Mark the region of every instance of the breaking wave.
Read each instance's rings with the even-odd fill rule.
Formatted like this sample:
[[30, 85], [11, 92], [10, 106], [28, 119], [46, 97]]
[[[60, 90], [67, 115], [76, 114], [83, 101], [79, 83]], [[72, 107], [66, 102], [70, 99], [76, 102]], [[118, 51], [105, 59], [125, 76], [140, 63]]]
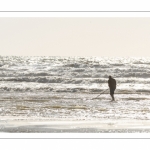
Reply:
[[[150, 84], [150, 58], [115, 58], [99, 57], [101, 58], [95, 57], [45, 57], [34, 57], [0, 56], [0, 90], [3, 91], [40, 91], [47, 92], [45, 91], [66, 92], [99, 92], [104, 89], [108, 88], [107, 82], [109, 74], [116, 78], [119, 89], [123, 92], [123, 90], [129, 89], [130, 92], [133, 87], [138, 92], [148, 92], [149, 88], [148, 84]], [[125, 86], [127, 83], [127, 87]], [[138, 89], [135, 88], [138, 87]]]

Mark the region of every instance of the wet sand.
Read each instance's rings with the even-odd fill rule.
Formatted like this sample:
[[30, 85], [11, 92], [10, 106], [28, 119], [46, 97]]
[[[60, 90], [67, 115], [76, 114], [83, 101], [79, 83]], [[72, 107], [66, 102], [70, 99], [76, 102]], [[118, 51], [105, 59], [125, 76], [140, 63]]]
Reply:
[[0, 120], [0, 132], [5, 133], [3, 132], [10, 133], [150, 133], [150, 120], [105, 120], [87, 121], [77, 121], [63, 120], [59, 121], [47, 119], [41, 119], [43, 120], [35, 119], [9, 119], [8, 118], [6, 119], [4, 118]]

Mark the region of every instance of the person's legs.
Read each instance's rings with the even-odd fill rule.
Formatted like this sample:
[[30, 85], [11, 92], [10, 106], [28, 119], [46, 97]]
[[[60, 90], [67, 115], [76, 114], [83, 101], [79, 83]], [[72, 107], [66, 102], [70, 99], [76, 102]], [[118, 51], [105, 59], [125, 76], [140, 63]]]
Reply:
[[116, 100], [114, 98], [114, 94], [111, 94], [112, 100], [112, 101]]
[[114, 90], [112, 89], [110, 89], [110, 94], [112, 98], [112, 101], [115, 101], [114, 96]]

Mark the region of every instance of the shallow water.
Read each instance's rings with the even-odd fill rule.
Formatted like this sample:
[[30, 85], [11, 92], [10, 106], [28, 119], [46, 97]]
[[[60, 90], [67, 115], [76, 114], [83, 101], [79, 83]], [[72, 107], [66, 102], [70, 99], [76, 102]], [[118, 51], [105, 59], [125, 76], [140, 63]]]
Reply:
[[146, 120], [150, 119], [150, 100], [148, 96], [142, 96], [142, 95], [136, 99], [134, 98], [138, 95], [134, 94], [130, 95], [130, 97], [126, 94], [127, 95], [120, 94], [116, 95], [116, 102], [110, 102], [111, 100], [109, 95], [108, 94], [104, 94], [99, 98], [91, 100], [93, 99], [92, 98], [98, 96], [94, 94], [72, 94], [60, 93], [60, 95], [47, 93], [50, 97], [46, 99], [44, 98], [35, 99], [31, 97], [27, 99], [26, 98], [20, 99], [15, 98], [9, 99], [1, 99], [0, 102], [0, 112], [1, 116], [21, 116], [27, 119], [29, 117], [33, 117], [37, 119], [47, 118], [54, 119], [56, 118], [72, 120], [88, 120], [111, 119], [139, 119]]

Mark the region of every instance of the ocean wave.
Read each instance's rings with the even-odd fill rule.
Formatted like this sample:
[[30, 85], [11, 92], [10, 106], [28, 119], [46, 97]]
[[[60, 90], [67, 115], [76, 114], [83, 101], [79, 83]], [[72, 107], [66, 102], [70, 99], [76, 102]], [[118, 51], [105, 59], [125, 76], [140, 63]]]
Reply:
[[[68, 85], [70, 86], [62, 84], [56, 85], [48, 84], [50, 85], [42, 84], [42, 82], [39, 86], [39, 84], [28, 84], [22, 83], [24, 84], [2, 84], [0, 87], [0, 91], [3, 92], [41, 92], [45, 93], [46, 92], [63, 93], [85, 93], [90, 94], [94, 93], [101, 94], [109, 94], [109, 91], [108, 86], [91, 86], [89, 87], [88, 85], [83, 87], [84, 86], [73, 86], [72, 84]], [[138, 94], [145, 93], [149, 94], [150, 90], [149, 91], [149, 87], [143, 89], [141, 88], [136, 89], [128, 87], [119, 87], [115, 90], [115, 94]], [[105, 89], [105, 93], [104, 91]]]
[[141, 72], [128, 73], [130, 72], [126, 73], [122, 73], [124, 74], [121, 76], [126, 77], [131, 77], [144, 78], [149, 78], [150, 76], [150, 72], [143, 72], [145, 73]]
[[[143, 84], [142, 88], [150, 84], [150, 70], [149, 63], [150, 63], [149, 59], [137, 58], [115, 58], [81, 57], [39, 57], [26, 57], [12, 56], [6, 57], [0, 56], [0, 82], [6, 87], [1, 89], [8, 91], [14, 90], [17, 91], [25, 90], [22, 88], [25, 86], [29, 87], [26, 89], [30, 91], [34, 90], [41, 90], [52, 91], [50, 90], [61, 92], [61, 91], [65, 92], [69, 91], [72, 92], [85, 91], [88, 89], [92, 92], [100, 92], [100, 90], [96, 88], [90, 88], [94, 84], [98, 85], [103, 84], [107, 85], [108, 80], [108, 76], [110, 75], [115, 78], [118, 84], [125, 84], [123, 83], [131, 84], [131, 86], [135, 84]], [[7, 85], [7, 82], [21, 84], [22, 89], [16, 89]], [[42, 86], [39, 84], [43, 83], [45, 87], [41, 88], [31, 88], [27, 85], [31, 83], [36, 83], [36, 86]], [[53, 84], [57, 84], [63, 88], [58, 88]], [[79, 89], [80, 85], [82, 87], [86, 87], [87, 89]], [[66, 84], [64, 89], [63, 84]], [[74, 87], [70, 88], [70, 85]], [[51, 87], [49, 90], [49, 86]]]
[[[31, 76], [15, 77], [0, 77], [0, 81], [7, 82], [17, 82], [15, 83], [22, 82], [26, 82], [43, 83], [54, 83], [71, 84], [95, 84], [93, 83], [99, 84], [106, 83], [106, 85], [108, 81], [108, 77], [106, 74], [105, 78], [101, 78], [98, 73], [98, 75], [93, 75], [95, 76], [91, 78], [88, 78], [88, 76], [85, 78], [72, 78], [56, 76]], [[128, 83], [135, 84], [150, 84], [150, 79], [148, 78], [139, 78], [133, 77], [135, 78], [115, 78], [117, 82], [117, 84], [123, 84], [125, 83], [130, 84]]]

